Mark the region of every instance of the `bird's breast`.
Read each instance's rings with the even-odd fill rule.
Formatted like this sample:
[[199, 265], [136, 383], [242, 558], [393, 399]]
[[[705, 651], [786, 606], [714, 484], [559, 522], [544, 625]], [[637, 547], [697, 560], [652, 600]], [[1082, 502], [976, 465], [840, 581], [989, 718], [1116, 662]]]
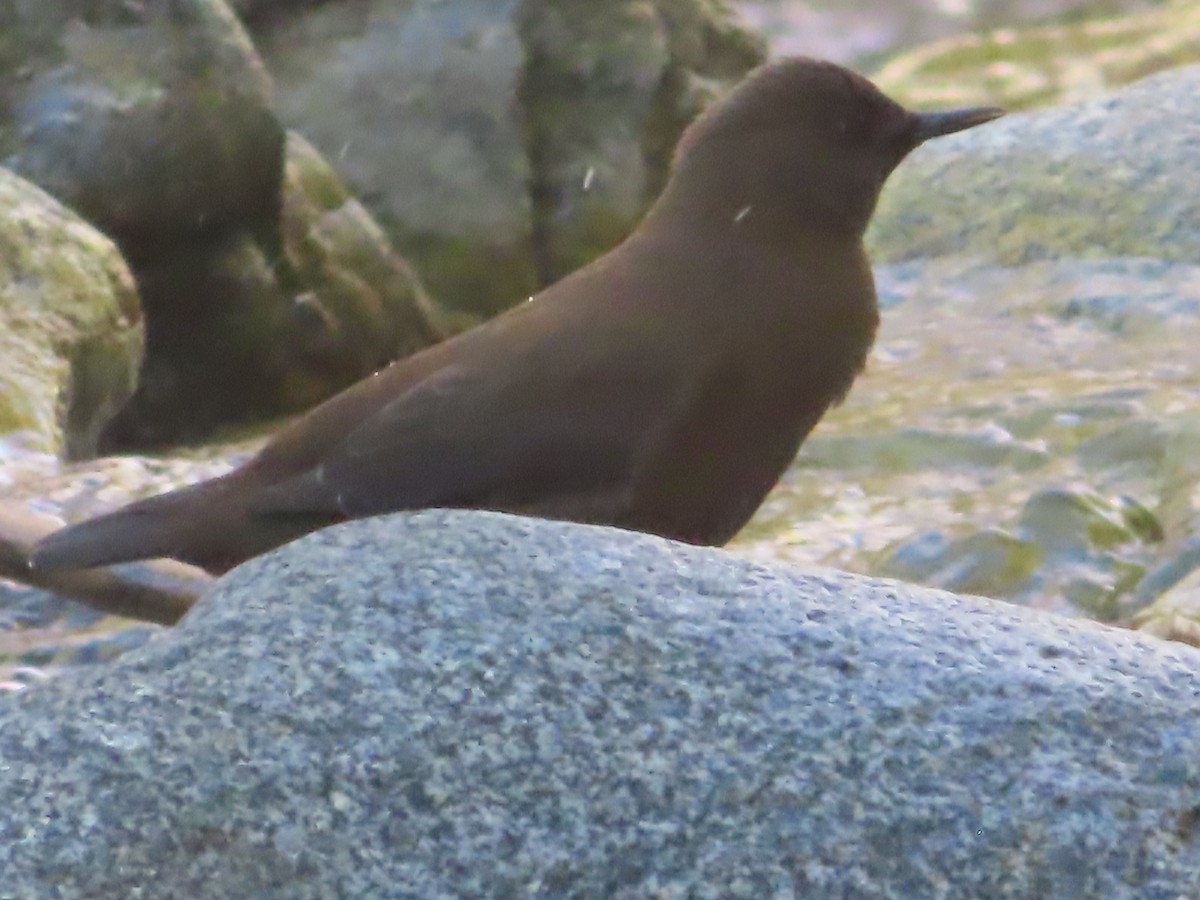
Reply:
[[723, 544], [742, 528], [790, 464], [802, 442], [830, 406], [841, 400], [865, 362], [878, 322], [873, 283], [862, 252], [849, 252], [842, 263], [808, 254], [790, 255], [777, 249], [714, 242], [706, 248], [694, 248], [692, 271], [674, 283], [687, 286], [687, 294], [677, 295], [676, 340], [690, 369], [687, 397], [648, 448], [632, 496], [625, 526], [704, 544]]

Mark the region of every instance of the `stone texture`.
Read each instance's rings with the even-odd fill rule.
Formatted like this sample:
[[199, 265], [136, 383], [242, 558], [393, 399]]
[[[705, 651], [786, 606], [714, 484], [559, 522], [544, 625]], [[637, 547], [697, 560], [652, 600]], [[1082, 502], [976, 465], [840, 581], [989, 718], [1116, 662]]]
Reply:
[[1166, 2], [1102, 4], [1088, 2], [1063, 24], [1033, 24], [1029, 18], [1003, 9], [1007, 2], [982, 4], [1000, 13], [981, 26], [893, 57], [874, 75], [881, 87], [907, 103], [936, 106], [1001, 105], [1011, 109], [1076, 102], [1169, 68], [1200, 62], [1200, 5], [1193, 0]]
[[[1200, 464], [1194, 451], [1200, 427], [1194, 347], [1200, 339], [1200, 267], [1153, 258], [1053, 259], [1007, 267], [957, 255], [879, 266], [875, 273], [884, 319], [869, 366], [844, 405], [830, 413], [804, 445], [796, 464], [739, 541], [740, 549], [802, 564], [817, 561], [863, 573], [900, 577], [930, 586], [982, 594], [1060, 612], [1123, 621], [1165, 588], [1148, 572], [1170, 561], [1196, 529]], [[1043, 521], [1036, 533], [1024, 533], [1023, 508], [1039, 495], [1079, 497], [1119, 516], [1135, 508], [1150, 521], [1117, 546], [1104, 539], [1105, 527], [1070, 528], [1068, 518]], [[1041, 543], [1071, 546], [1070, 552], [1042, 552]], [[769, 548], [765, 536], [780, 535]]]
[[676, 136], [714, 90], [731, 85], [763, 56], [761, 47], [736, 25], [726, 4], [712, 0], [535, 0], [369, 0], [357, 3], [330, 3], [295, 14], [271, 16], [254, 31], [257, 43], [275, 79], [281, 119], [311, 139], [404, 250], [439, 300], [468, 319], [495, 314], [615, 244], [631, 227], [660, 186]]
[[1008, 530], [988, 527], [951, 541], [939, 530], [916, 535], [891, 548], [879, 567], [880, 574], [924, 585], [965, 593], [986, 593], [1070, 614], [1083, 614], [1103, 622], [1127, 618], [1128, 612], [1121, 603], [1141, 581], [1163, 535], [1155, 516], [1128, 498], [1112, 499], [1078, 488], [1056, 487], [1033, 492]]
[[[515, 112], [522, 52], [513, 20], [517, 0], [452, 0], [448, 2], [371, 0], [353, 4], [330, 3], [270, 22], [269, 28], [256, 34], [257, 44], [278, 85], [277, 106], [283, 121], [313, 141], [412, 258], [437, 295], [460, 307], [479, 304], [489, 291], [532, 292], [534, 282], [529, 255], [528, 165]], [[506, 304], [494, 302], [477, 311], [496, 312]]]
[[1192, 264], [1200, 257], [1200, 205], [1194, 192], [1181, 189], [1181, 180], [1196, 168], [1200, 129], [1195, 100], [1200, 93], [1200, 66], [1192, 66], [1148, 78], [1120, 91], [1067, 107], [1009, 116], [983, 128], [935, 141], [917, 150], [887, 182], [868, 238], [876, 264], [953, 254], [968, 255], [1007, 266], [1063, 258], [1147, 257]]
[[[960, 38], [965, 45], [976, 35], [997, 30], [1012, 31], [1014, 23], [1028, 24], [1049, 21], [1085, 21], [1162, 5], [1164, 0], [984, 0], [980, 2], [957, 2], [953, 0], [807, 0], [802, 4], [779, 0], [736, 0], [736, 8], [755, 30], [769, 39], [772, 55], [804, 54], [818, 56], [853, 66], [865, 66], [899, 56], [904, 59], [905, 51], [935, 42], [937, 47], [955, 45], [945, 38]], [[940, 84], [942, 91], [960, 82], [944, 77]], [[978, 75], [974, 71], [954, 71], [953, 75]], [[930, 89], [935, 87], [932, 76], [928, 81]], [[241, 0], [249, 5], [255, 0]]]
[[104, 450], [201, 439], [222, 426], [304, 410], [395, 360], [439, 341], [451, 331], [414, 272], [396, 252], [370, 215], [349, 193], [326, 161], [300, 135], [288, 134], [278, 219], [226, 230], [213, 238], [182, 243], [144, 262], [136, 269], [149, 320], [147, 356], [135, 397], [105, 434]]
[[1200, 647], [1200, 578], [1194, 571], [1176, 586], [1162, 594], [1151, 604], [1137, 614], [1135, 620], [1142, 631], [1167, 639], [1184, 642]]
[[97, 0], [89, 3], [10, 4], [4, 29], [8, 38], [0, 55], [1, 72], [12, 89], [0, 118], [0, 160], [64, 202], [115, 239], [130, 257], [140, 258], [162, 243], [209, 234], [225, 225], [269, 216], [277, 203], [283, 133], [270, 108], [270, 82], [244, 31], [222, 0], [200, 0], [183, 4], [157, 0], [134, 4], [113, 0]]
[[101, 439], [106, 450], [208, 437], [216, 428], [305, 409], [396, 358], [432, 343], [446, 334], [419, 282], [360, 204], [351, 198], [324, 161], [299, 139], [287, 140], [273, 109], [272, 84], [247, 35], [224, 0], [9, 4], [0, 36], [0, 77], [10, 86], [0, 107], [0, 162], [38, 184], [115, 240], [134, 272], [147, 323], [146, 359], [137, 393]]
[[1085, 898], [1171, 900], [1200, 893], [1196, 814], [1200, 801], [1200, 652], [995, 603], [840, 575], [752, 565], [723, 553], [615, 531], [478, 513], [427, 512], [358, 522], [319, 533], [234, 571], [174, 631], [102, 669], [31, 687], [0, 706], [0, 858], [5, 890], [21, 897], [150, 896], [224, 897], [433, 896]]
[[[871, 486], [874, 506], [909, 524], [909, 533], [866, 562], [825, 558], [859, 570], [888, 571], [892, 557], [914, 551], [936, 571], [954, 575], [941, 583], [1067, 611], [1077, 596], [1091, 595], [1082, 611], [1122, 618], [1149, 602], [1155, 579], [1140, 587], [1138, 574], [1169, 565], [1197, 528], [1195, 485], [1200, 474], [1192, 449], [1197, 427], [1193, 359], [1200, 304], [1200, 203], [1181, 187], [1196, 167], [1198, 65], [1159, 74], [1101, 97], [1074, 105], [1010, 116], [975, 131], [918, 149], [887, 183], [868, 239], [886, 312], [875, 359], [904, 360], [883, 370], [867, 398], [860, 383], [849, 405], [867, 401], [889, 422], [937, 424], [942, 432], [975, 427], [1000, 439], [1042, 449], [1050, 465], [1012, 479], [980, 470], [969, 486], [932, 488], [948, 499], [930, 517], [916, 511], [931, 493], [910, 479]], [[1015, 523], [1019, 506], [1043, 489], [1077, 491], [1084, 486], [1118, 504], [1128, 496], [1153, 514], [1165, 539], [1131, 544], [1123, 558], [1095, 570], [1085, 558], [1053, 573], [1047, 564], [1015, 582], [1007, 565], [993, 579], [985, 566], [973, 571], [952, 553], [939, 561], [937, 547], [985, 546], [998, 522]], [[835, 413], [807, 446], [814, 451], [838, 420]], [[884, 448], [874, 458], [885, 458], [891, 435], [869, 435]], [[862, 433], [841, 435], [842, 444], [855, 445]], [[913, 388], [922, 371], [929, 390]]]
[[678, 134], [714, 97], [762, 59], [761, 46], [724, 14], [719, 3], [688, 0], [649, 1], [542, 0], [521, 4], [518, 22], [525, 58], [520, 87], [521, 118], [532, 178], [530, 185], [535, 263], [542, 284], [559, 279], [617, 244], [663, 187]]
[[34, 185], [0, 167], [0, 347], [0, 460], [19, 450], [81, 457], [95, 452], [99, 433], [133, 391], [142, 354], [143, 336], [141, 310], [131, 274], [112, 242]]

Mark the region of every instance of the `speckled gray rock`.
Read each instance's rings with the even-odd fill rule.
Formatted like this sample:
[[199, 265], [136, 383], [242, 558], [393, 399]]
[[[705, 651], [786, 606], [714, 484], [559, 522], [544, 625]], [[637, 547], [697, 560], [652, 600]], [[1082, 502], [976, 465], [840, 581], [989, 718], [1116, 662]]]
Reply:
[[774, 569], [644, 536], [481, 513], [428, 512], [359, 522], [320, 533], [234, 571], [176, 631], [104, 669], [30, 689], [0, 705], [0, 866], [12, 896], [363, 897], [495, 896], [612, 897], [1178, 898], [1200, 895], [1196, 810], [1200, 805], [1200, 652], [984, 601], [833, 574]]
[[868, 238], [876, 263], [950, 254], [971, 255], [1005, 265], [1069, 256], [1097, 259], [1116, 256], [1144, 256], [1194, 264], [1200, 257], [1200, 194], [1189, 189], [1200, 143], [1200, 65], [1162, 73], [1101, 98], [1061, 108], [1009, 116], [994, 123], [920, 147], [887, 182]]

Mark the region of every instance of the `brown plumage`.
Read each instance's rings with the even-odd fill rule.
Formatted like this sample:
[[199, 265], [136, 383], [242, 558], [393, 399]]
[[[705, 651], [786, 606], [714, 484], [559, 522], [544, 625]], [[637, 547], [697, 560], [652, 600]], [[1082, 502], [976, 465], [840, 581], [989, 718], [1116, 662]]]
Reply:
[[55, 533], [39, 543], [32, 558], [36, 567], [82, 567], [155, 556], [173, 557], [219, 572], [326, 524], [390, 511], [439, 506], [483, 508], [624, 527], [702, 544], [724, 544], [746, 523], [827, 408], [841, 400], [865, 362], [878, 322], [874, 285], [861, 240], [885, 177], [920, 141], [992, 120], [998, 109], [914, 115], [885, 97], [865, 79], [832, 64], [794, 58], [764, 65], [685, 130], [664, 192], [633, 233], [610, 253], [492, 321], [392, 365], [323, 404], [279, 433], [254, 459], [223, 477], [137, 503]]

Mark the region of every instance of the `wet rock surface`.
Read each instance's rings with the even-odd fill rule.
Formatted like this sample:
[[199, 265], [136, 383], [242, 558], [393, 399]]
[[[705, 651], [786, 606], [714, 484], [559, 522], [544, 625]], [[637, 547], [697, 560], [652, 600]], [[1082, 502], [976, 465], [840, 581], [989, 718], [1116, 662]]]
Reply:
[[830, 414], [802, 449], [796, 464], [735, 546], [755, 556], [832, 565], [1123, 623], [1171, 583], [1155, 573], [1186, 555], [1195, 527], [1197, 388], [1191, 348], [1200, 337], [1200, 269], [1152, 259], [1055, 260], [1008, 268], [961, 257], [945, 257], [878, 268], [884, 323], [871, 363], [844, 406]]
[[[823, 562], [1125, 623], [1161, 587], [1153, 573], [1185, 554], [1196, 528], [1197, 467], [1193, 461], [1200, 389], [1192, 348], [1200, 337], [1200, 278], [1194, 241], [1200, 208], [1180, 186], [1193, 164], [1193, 108], [1200, 68], [1187, 67], [1075, 106], [1011, 116], [980, 130], [973, 142], [948, 137], [949, 150], [931, 145], [916, 152], [887, 185], [870, 236], [884, 323], [871, 363], [843, 408], [832, 412], [802, 450], [796, 466], [740, 544], [758, 554]], [[1076, 514], [1028, 518], [1049, 499]]]

